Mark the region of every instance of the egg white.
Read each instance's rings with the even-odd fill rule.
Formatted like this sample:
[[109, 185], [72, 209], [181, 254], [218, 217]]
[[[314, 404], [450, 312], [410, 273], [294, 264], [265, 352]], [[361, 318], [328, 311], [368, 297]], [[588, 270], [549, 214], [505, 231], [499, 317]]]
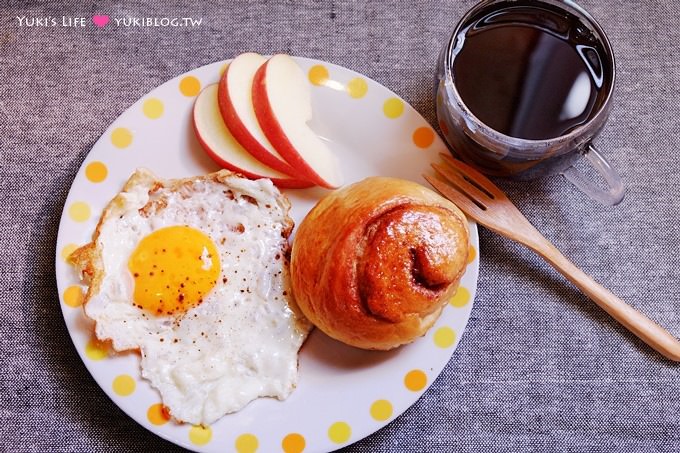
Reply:
[[[97, 338], [111, 340], [115, 350], [140, 349], [142, 374], [159, 392], [174, 419], [195, 424], [211, 424], [225, 414], [239, 410], [255, 398], [265, 396], [286, 399], [297, 383], [298, 351], [309, 330], [305, 320], [297, 317], [288, 304], [292, 301], [283, 251], [288, 247], [284, 233], [288, 206], [269, 180], [252, 181], [235, 176], [226, 177], [225, 183], [200, 178], [178, 186], [156, 187], [156, 177], [139, 169], [124, 191], [114, 201], [100, 223], [96, 246], [101, 258], [102, 276], [98, 290], [85, 304], [85, 314], [96, 322]], [[185, 225], [199, 230], [210, 237], [219, 251], [221, 273], [216, 285], [200, 304], [181, 315], [157, 316], [133, 306], [133, 279], [128, 268], [129, 257], [143, 238], [154, 230], [175, 225]]]

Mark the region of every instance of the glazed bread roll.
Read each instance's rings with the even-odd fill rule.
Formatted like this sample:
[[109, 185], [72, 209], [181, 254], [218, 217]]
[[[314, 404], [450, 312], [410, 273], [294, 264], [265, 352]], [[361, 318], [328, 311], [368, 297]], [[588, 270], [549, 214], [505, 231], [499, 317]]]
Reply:
[[292, 288], [299, 306], [307, 318], [327, 335], [350, 345], [366, 349], [387, 350], [412, 341], [425, 333], [437, 319], [446, 303], [454, 294], [467, 265], [469, 242], [468, 224], [464, 215], [454, 204], [432, 191], [414, 182], [392, 178], [372, 177], [329, 194], [314, 207], [300, 225], [293, 243], [291, 261]]

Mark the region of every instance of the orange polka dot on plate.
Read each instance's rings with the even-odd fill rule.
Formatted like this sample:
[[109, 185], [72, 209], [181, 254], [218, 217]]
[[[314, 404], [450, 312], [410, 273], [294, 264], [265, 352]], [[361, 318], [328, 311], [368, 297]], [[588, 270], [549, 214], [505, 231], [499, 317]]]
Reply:
[[113, 382], [112, 386], [114, 393], [120, 396], [128, 396], [135, 392], [136, 384], [135, 379], [125, 373], [116, 377]]
[[436, 346], [442, 348], [446, 348], [451, 347], [454, 343], [456, 338], [455, 331], [449, 327], [441, 327], [435, 331], [433, 339]]
[[347, 84], [346, 88], [348, 93], [351, 97], [356, 99], [361, 98], [365, 96], [368, 90], [368, 85], [364, 78], [357, 77], [350, 80]]
[[297, 433], [290, 433], [283, 438], [281, 445], [284, 453], [302, 453], [306, 447], [306, 443], [305, 439], [301, 434]]
[[240, 435], [236, 438], [235, 443], [235, 448], [238, 453], [253, 453], [257, 451], [259, 443], [257, 438], [255, 435], [248, 433]]
[[108, 174], [108, 170], [106, 166], [103, 162], [97, 161], [93, 161], [86, 166], [85, 171], [86, 178], [91, 182], [95, 183], [99, 183], [105, 180]]
[[85, 353], [88, 358], [92, 360], [97, 361], [105, 359], [108, 355], [107, 347], [106, 344], [95, 339], [91, 339], [85, 346]]
[[350, 425], [345, 422], [340, 421], [334, 423], [329, 427], [328, 432], [328, 436], [331, 441], [335, 443], [340, 444], [347, 442], [351, 436], [351, 429]]
[[476, 256], [476, 250], [474, 246], [470, 245], [468, 255], [468, 264], [473, 262]]
[[150, 406], [147, 411], [147, 419], [154, 425], [158, 426], [162, 425], [166, 423], [170, 420], [170, 416], [165, 406], [161, 403], [157, 403]]
[[465, 287], [459, 286], [455, 295], [451, 299], [449, 303], [452, 306], [460, 308], [466, 305], [470, 300], [471, 295], [469, 291]]
[[402, 115], [404, 110], [404, 103], [400, 99], [392, 97], [386, 100], [383, 105], [383, 112], [386, 117], [391, 119], [395, 119]]
[[314, 65], [309, 69], [308, 74], [308, 79], [313, 85], [320, 86], [324, 85], [328, 81], [329, 77], [329, 71], [325, 66], [321, 65]]
[[67, 261], [69, 256], [78, 248], [78, 245], [71, 243], [70, 243], [63, 247], [63, 248], [61, 252], [61, 256], [64, 261]]
[[131, 132], [129, 129], [122, 127], [118, 127], [112, 131], [110, 138], [113, 145], [118, 148], [121, 149], [128, 147], [132, 143], [133, 137]]
[[180, 91], [184, 96], [188, 97], [192, 97], [198, 95], [200, 91], [201, 87], [201, 83], [196, 77], [192, 76], [184, 76], [180, 81], [179, 87]]
[[208, 444], [212, 437], [212, 429], [208, 426], [195, 425], [190, 428], [189, 433], [189, 438], [192, 443], [198, 446], [202, 446]]
[[88, 220], [91, 213], [90, 208], [88, 204], [84, 202], [75, 202], [71, 204], [68, 210], [69, 217], [73, 220], [77, 222], [84, 222]]
[[434, 141], [435, 135], [433, 130], [430, 127], [424, 126], [416, 129], [412, 136], [413, 141], [416, 146], [420, 148], [426, 148], [430, 146]]
[[143, 112], [146, 117], [150, 119], [155, 119], [159, 118], [163, 115], [164, 109], [163, 102], [156, 98], [150, 98], [145, 100], [142, 107]]
[[370, 409], [370, 413], [373, 418], [378, 421], [385, 421], [389, 419], [392, 415], [393, 409], [392, 404], [388, 400], [380, 399], [382, 400], [377, 400], [371, 405]]
[[81, 306], [83, 303], [84, 297], [84, 293], [83, 288], [78, 285], [72, 285], [67, 288], [64, 292], [63, 297], [64, 303], [68, 306], [75, 308]]
[[407, 389], [413, 391], [419, 391], [425, 388], [427, 381], [427, 377], [423, 370], [415, 369], [410, 371], [405, 375], [404, 379], [404, 383]]

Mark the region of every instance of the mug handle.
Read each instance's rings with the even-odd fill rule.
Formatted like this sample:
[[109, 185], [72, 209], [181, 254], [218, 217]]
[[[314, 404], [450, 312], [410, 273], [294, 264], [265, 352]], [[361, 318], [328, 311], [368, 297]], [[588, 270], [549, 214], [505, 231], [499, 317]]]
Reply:
[[606, 205], [613, 206], [618, 204], [623, 200], [625, 193], [625, 188], [619, 175], [610, 165], [608, 162], [592, 144], [589, 144], [583, 155], [591, 165], [605, 180], [608, 186], [607, 190], [602, 189], [589, 180], [579, 171], [575, 167], [571, 166], [561, 173], [564, 177], [580, 190], [594, 200]]

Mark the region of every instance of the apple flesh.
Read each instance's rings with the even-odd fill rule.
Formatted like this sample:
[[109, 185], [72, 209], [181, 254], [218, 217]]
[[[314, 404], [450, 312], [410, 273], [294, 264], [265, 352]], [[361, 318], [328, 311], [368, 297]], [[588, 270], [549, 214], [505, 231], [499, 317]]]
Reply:
[[252, 101], [257, 119], [267, 139], [284, 159], [299, 172], [298, 176], [327, 188], [337, 188], [343, 183], [337, 159], [326, 145], [307, 124], [312, 118], [312, 111], [310, 87], [302, 70], [289, 55], [279, 54], [272, 57], [259, 67], [254, 77], [252, 85]]
[[300, 176], [300, 172], [291, 167], [279, 154], [267, 139], [258, 122], [255, 113], [252, 100], [252, 88], [253, 78], [258, 69], [268, 60], [256, 53], [249, 52], [241, 54], [230, 63], [220, 79], [218, 93], [219, 110], [226, 125], [236, 140], [252, 155], [261, 162], [275, 170], [282, 172], [294, 177]]
[[192, 114], [193, 125], [197, 139], [205, 151], [216, 163], [225, 168], [240, 173], [250, 179], [270, 178], [276, 186], [282, 188], [306, 188], [314, 185], [304, 180], [292, 178], [263, 164], [244, 149], [232, 135], [222, 119], [217, 100], [218, 84], [213, 84], [204, 88], [195, 101]]

